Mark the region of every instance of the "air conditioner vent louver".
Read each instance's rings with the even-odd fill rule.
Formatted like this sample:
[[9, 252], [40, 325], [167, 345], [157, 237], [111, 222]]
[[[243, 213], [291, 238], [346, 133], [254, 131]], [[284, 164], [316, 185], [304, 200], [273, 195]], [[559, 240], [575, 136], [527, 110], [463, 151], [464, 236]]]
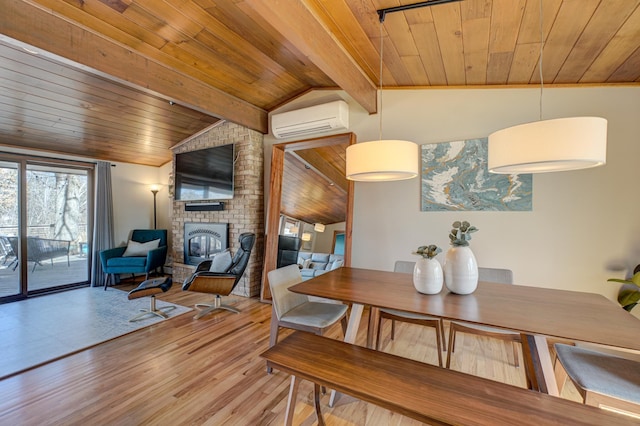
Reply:
[[344, 101], [335, 101], [329, 103], [273, 115], [271, 118], [271, 131], [276, 138], [280, 139], [336, 130], [348, 129], [348, 104]]

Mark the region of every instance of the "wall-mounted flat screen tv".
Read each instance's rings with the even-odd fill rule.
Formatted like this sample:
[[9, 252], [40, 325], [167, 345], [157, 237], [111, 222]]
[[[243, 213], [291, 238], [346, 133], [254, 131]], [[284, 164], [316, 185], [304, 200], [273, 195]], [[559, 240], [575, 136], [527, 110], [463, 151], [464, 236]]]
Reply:
[[175, 200], [217, 200], [232, 199], [234, 194], [234, 144], [229, 144], [200, 150], [176, 154], [175, 165]]

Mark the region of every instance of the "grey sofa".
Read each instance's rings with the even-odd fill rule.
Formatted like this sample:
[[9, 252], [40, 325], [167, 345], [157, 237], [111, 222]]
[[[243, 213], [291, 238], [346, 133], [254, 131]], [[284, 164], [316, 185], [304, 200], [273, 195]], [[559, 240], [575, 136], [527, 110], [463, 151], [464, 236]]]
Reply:
[[298, 263], [303, 280], [307, 280], [314, 277], [332, 270], [343, 266], [344, 262], [344, 256], [340, 255], [325, 253], [299, 252], [298, 255]]

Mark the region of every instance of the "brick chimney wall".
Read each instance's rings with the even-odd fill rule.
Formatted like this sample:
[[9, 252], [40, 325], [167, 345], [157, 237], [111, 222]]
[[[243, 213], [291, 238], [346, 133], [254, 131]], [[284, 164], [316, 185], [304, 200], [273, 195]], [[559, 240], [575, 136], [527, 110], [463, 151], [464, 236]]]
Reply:
[[[245, 273], [232, 294], [248, 297], [259, 296], [264, 252], [264, 189], [263, 168], [264, 162], [262, 134], [234, 123], [222, 122], [209, 130], [173, 148], [174, 154], [234, 143], [236, 159], [234, 170], [234, 199], [224, 201], [224, 211], [185, 211], [185, 201], [173, 201], [172, 224], [172, 243], [171, 254], [173, 261], [173, 280], [180, 284], [195, 271], [195, 266], [184, 264], [184, 222], [212, 222], [229, 224], [229, 246], [233, 255], [239, 247], [238, 238], [242, 232], [252, 232], [256, 234], [256, 241]], [[174, 195], [173, 174], [170, 184], [171, 195]], [[198, 203], [198, 201], [191, 201], [187, 203]]]

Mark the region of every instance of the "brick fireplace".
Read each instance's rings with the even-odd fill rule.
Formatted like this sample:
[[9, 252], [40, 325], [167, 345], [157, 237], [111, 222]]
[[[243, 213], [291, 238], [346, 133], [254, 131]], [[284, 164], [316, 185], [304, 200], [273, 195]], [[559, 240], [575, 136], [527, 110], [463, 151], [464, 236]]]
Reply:
[[[196, 224], [221, 223], [228, 224], [228, 246], [233, 254], [239, 246], [238, 237], [242, 232], [252, 232], [256, 234], [256, 241], [245, 274], [232, 294], [249, 297], [258, 296], [260, 292], [264, 247], [264, 223], [263, 134], [234, 123], [221, 122], [205, 132], [183, 142], [172, 149], [174, 154], [234, 143], [237, 157], [234, 168], [234, 198], [224, 202], [224, 209], [220, 211], [185, 211], [185, 204], [194, 204], [198, 201], [173, 201], [172, 222], [172, 241], [171, 254], [173, 261], [173, 281], [180, 283], [195, 271], [195, 266], [185, 263], [185, 223]], [[173, 194], [173, 182], [170, 182], [171, 194]]]

